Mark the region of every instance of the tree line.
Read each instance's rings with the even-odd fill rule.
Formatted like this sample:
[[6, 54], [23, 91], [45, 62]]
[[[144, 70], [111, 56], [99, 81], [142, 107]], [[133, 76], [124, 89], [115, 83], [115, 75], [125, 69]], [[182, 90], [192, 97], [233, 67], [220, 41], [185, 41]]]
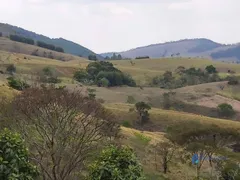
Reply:
[[[36, 44], [37, 46], [51, 50], [64, 53], [64, 49], [62, 47], [58, 47], [54, 45], [46, 43], [42, 41], [37, 41]], [[15, 35], [11, 35], [9, 36], [10, 40], [20, 42], [27, 44], [29, 44], [34, 45], [35, 43], [35, 41], [33, 39], [24, 37], [23, 36]]]

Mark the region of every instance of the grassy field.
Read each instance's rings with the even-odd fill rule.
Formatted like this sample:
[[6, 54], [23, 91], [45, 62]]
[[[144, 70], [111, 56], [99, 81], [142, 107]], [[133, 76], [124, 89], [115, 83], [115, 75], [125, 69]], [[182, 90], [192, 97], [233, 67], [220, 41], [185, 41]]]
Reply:
[[233, 70], [236, 74], [234, 75], [239, 75], [240, 73], [240, 65], [215, 61], [207, 60], [208, 59], [188, 58], [163, 58], [159, 59], [152, 59], [134, 60], [134, 65], [131, 64], [131, 60], [125, 60], [111, 61], [117, 68], [132, 75], [137, 82], [138, 84], [143, 85], [153, 77], [159, 75], [163, 74], [166, 71], [175, 71], [176, 68], [180, 66], [184, 66], [186, 68], [194, 67], [204, 69], [208, 65], [214, 65], [219, 73], [221, 77], [225, 77], [230, 74], [228, 74], [228, 70]]
[[55, 59], [61, 60], [62, 61], [66, 61], [82, 59], [82, 58], [72, 55], [64, 53], [53, 51], [36, 46], [22, 43], [18, 42], [12, 41], [9, 39], [4, 37], [0, 37], [0, 48], [1, 50], [10, 52], [15, 53], [20, 53], [28, 55], [30, 55], [34, 53], [42, 57], [48, 57], [48, 58], [52, 57]]
[[[232, 98], [239, 100], [240, 96], [239, 86], [228, 86], [226, 82], [211, 83], [185, 87], [173, 90], [176, 94], [177, 99], [188, 104], [187, 108], [198, 107], [199, 115], [195, 114], [171, 110], [164, 110], [160, 108], [160, 102], [162, 101], [163, 93], [169, 91], [154, 87], [133, 88], [131, 87], [119, 87], [107, 88], [92, 86], [82, 86], [71, 79], [74, 73], [77, 69], [86, 67], [90, 61], [78, 57], [75, 59], [67, 61], [62, 61], [15, 53], [0, 51], [0, 70], [5, 72], [7, 65], [11, 64], [15, 64], [17, 68], [17, 76], [21, 77], [26, 76], [30, 77], [36, 75], [36, 73], [41, 72], [44, 67], [53, 67], [64, 82], [60, 83], [70, 89], [80, 89], [87, 94], [87, 88], [91, 88], [96, 89], [96, 98], [104, 100], [104, 106], [115, 114], [120, 123], [128, 122], [130, 126], [138, 119], [136, 112], [129, 112], [129, 109], [135, 106], [127, 102], [129, 97], [133, 97], [135, 102], [142, 101], [150, 103], [153, 107], [150, 111], [150, 123], [144, 126], [144, 131], [139, 131], [135, 129], [122, 127], [121, 133], [123, 137], [121, 141], [135, 150], [143, 166], [146, 173], [147, 179], [152, 180], [176, 179], [181, 180], [192, 180], [195, 175], [195, 168], [178, 163], [171, 164], [170, 171], [166, 177], [162, 175], [160, 164], [156, 166], [153, 155], [148, 152], [152, 150], [150, 146], [161, 141], [165, 141], [164, 132], [168, 126], [178, 122], [197, 122], [205, 124], [214, 124], [220, 127], [227, 127], [236, 129], [240, 131], [240, 123], [236, 121], [212, 118], [200, 115], [205, 108], [211, 111], [212, 105], [216, 108], [219, 103], [223, 102], [232, 103]], [[167, 70], [173, 71], [179, 66], [204, 68], [208, 65], [213, 64], [221, 74], [221, 76], [226, 76], [229, 69], [236, 72], [236, 75], [240, 74], [240, 65], [234, 64], [229, 64], [201, 59], [175, 58], [169, 58], [167, 59], [158, 59], [136, 60], [135, 65], [131, 65], [130, 61], [110, 61], [119, 69], [132, 75], [135, 80], [140, 84], [146, 84], [148, 80], [154, 76], [163, 74]], [[12, 98], [18, 92], [8, 87], [6, 79], [8, 75], [4, 74], [0, 74], [0, 97]], [[240, 107], [240, 101], [234, 101], [234, 108]], [[224, 86], [223, 91], [219, 86]], [[223, 99], [223, 96], [228, 98]]]

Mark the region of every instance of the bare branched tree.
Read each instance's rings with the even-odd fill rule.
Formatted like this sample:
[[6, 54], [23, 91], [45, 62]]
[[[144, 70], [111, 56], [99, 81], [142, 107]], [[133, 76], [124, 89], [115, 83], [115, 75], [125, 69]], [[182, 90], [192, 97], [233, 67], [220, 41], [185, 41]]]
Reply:
[[161, 163], [161, 165], [163, 169], [163, 172], [166, 174], [169, 168], [169, 164], [172, 160], [176, 151], [176, 146], [169, 142], [161, 142], [152, 146], [154, 151], [155, 162], [156, 170], [158, 170], [157, 163], [159, 160]]
[[87, 164], [89, 159], [110, 140], [117, 135], [119, 129], [118, 125], [114, 122], [114, 117], [96, 101], [87, 97], [85, 97], [78, 91], [73, 91], [71, 92], [65, 89], [57, 89], [53, 87], [43, 88], [31, 88], [25, 90], [13, 100], [12, 107], [13, 112], [11, 114], [13, 119], [16, 120], [19, 129], [29, 145], [33, 161], [39, 165], [43, 179], [56, 180], [70, 180], [79, 179], [78, 175], [80, 175]]

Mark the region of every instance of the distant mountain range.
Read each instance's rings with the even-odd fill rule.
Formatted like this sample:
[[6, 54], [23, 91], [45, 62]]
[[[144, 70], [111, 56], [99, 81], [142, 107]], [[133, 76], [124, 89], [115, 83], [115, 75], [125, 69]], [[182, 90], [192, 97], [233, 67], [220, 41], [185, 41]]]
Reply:
[[[7, 35], [7, 36], [11, 34], [13, 35], [17, 35], [33, 39], [36, 41], [42, 41], [46, 43], [52, 44], [56, 46], [62, 47], [66, 53], [72, 54], [78, 56], [84, 57], [86, 58], [90, 55], [95, 54], [94, 52], [78, 44], [68, 40], [61, 38], [55, 38], [57, 39], [47, 37], [43, 35], [38, 34], [34, 32], [29, 31], [19, 27], [10, 25], [8, 24], [0, 23], [0, 33], [1, 31], [3, 35]], [[102, 59], [104, 58], [99, 55], [97, 55], [98, 59]]]
[[217, 43], [208, 39], [201, 38], [199, 39], [188, 39], [171, 42], [150, 45], [148, 46], [140, 47], [126, 51], [122, 52], [120, 52], [102, 53], [101, 55], [105, 57], [110, 55], [114, 53], [123, 55], [122, 56], [122, 57], [129, 58], [133, 58], [145, 56], [149, 56], [151, 58], [175, 57], [199, 57], [210, 58], [215, 60], [224, 61], [229, 61], [240, 62], [240, 44], [236, 44], [228, 45]]

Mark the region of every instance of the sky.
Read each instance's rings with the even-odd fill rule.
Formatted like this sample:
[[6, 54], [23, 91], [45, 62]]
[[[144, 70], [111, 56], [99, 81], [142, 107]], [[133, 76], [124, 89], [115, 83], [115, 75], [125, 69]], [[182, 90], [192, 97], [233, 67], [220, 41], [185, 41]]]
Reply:
[[73, 41], [86, 47], [98, 53], [117, 51], [118, 52], [141, 46], [183, 39], [198, 38], [208, 38], [217, 42], [228, 44], [240, 42], [240, 31], [239, 14], [240, 0], [0, 0], [0, 22], [11, 24], [53, 38], [61, 37]]

